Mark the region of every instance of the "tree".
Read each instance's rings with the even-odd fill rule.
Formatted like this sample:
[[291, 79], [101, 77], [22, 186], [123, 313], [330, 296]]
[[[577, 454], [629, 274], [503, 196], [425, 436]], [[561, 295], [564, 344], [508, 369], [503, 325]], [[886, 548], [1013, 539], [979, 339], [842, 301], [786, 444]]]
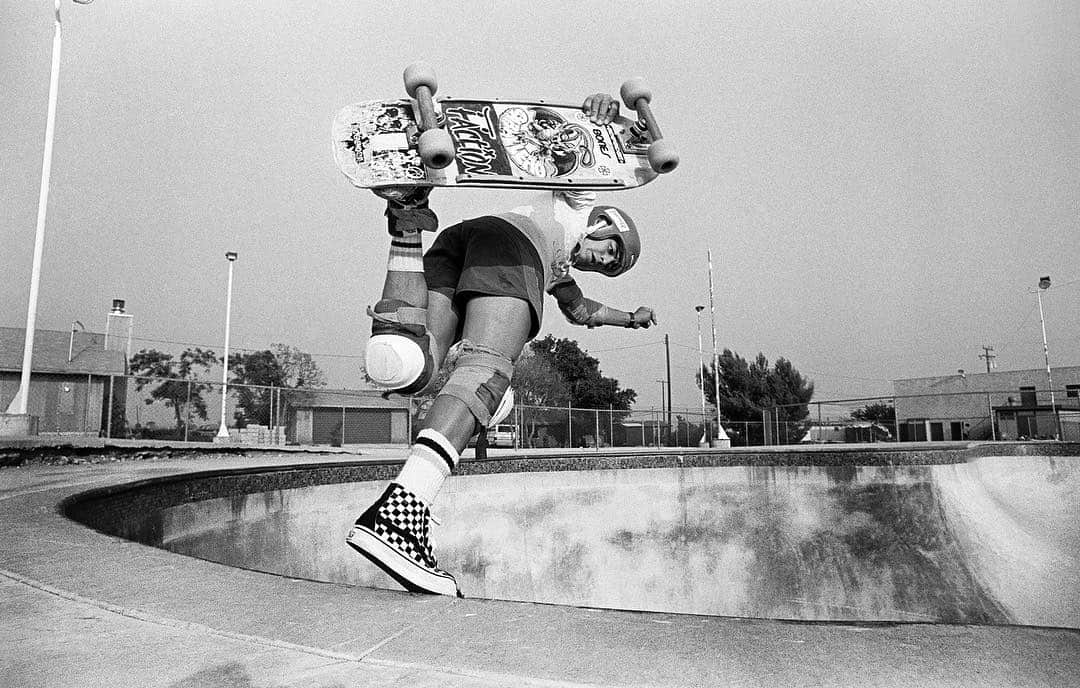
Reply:
[[862, 408], [851, 412], [851, 418], [856, 420], [867, 421], [880, 424], [890, 428], [894, 426], [896, 418], [895, 411], [895, 407], [891, 404], [883, 402], [877, 402], [868, 404]]
[[565, 407], [570, 401], [570, 386], [555, 366], [550, 358], [542, 355], [530, 347], [527, 346], [515, 364], [512, 383], [515, 390], [515, 398], [518, 403], [536, 406], [554, 406]]
[[280, 406], [280, 397], [275, 398], [275, 389], [325, 386], [325, 376], [309, 354], [294, 347], [282, 344], [274, 344], [267, 350], [240, 353], [230, 356], [229, 368], [236, 386], [237, 406], [242, 410], [235, 414], [238, 424], [244, 425], [253, 424], [269, 426], [275, 418], [275, 405]]
[[[809, 414], [808, 402], [812, 399], [814, 388], [813, 383], [805, 379], [787, 359], [781, 357], [771, 366], [763, 353], [759, 353], [754, 361], [750, 362], [726, 348], [719, 358], [720, 378], [719, 412], [728, 420], [746, 423], [746, 437], [738, 437], [738, 426], [734, 427], [733, 439], [741, 439], [741, 444], [764, 443], [763, 411], [769, 412], [768, 420], [783, 425], [782, 436], [789, 442], [798, 442], [809, 427], [804, 421]], [[717, 404], [714, 381], [715, 369], [711, 365], [705, 369], [705, 380], [697, 375], [699, 386], [703, 383], [707, 399], [713, 404]]]
[[273, 388], [284, 387], [285, 374], [276, 356], [269, 350], [240, 353], [230, 356], [229, 368], [236, 386], [232, 388], [236, 395], [238, 410], [235, 414], [238, 426], [242, 427], [251, 424], [270, 426], [271, 422], [271, 411], [273, 403]]
[[318, 366], [311, 355], [293, 346], [278, 343], [271, 345], [271, 349], [283, 374], [283, 386], [298, 388], [325, 387], [326, 382], [324, 373]]
[[547, 335], [544, 339], [531, 341], [529, 348], [532, 352], [548, 360], [568, 386], [569, 395], [568, 402], [576, 408], [601, 409], [610, 408], [621, 411], [628, 411], [636, 398], [636, 392], [631, 389], [620, 389], [617, 380], [603, 376], [600, 371], [598, 360], [581, 350], [576, 341], [567, 339], [556, 339], [551, 335]]
[[130, 369], [135, 377], [136, 391], [141, 391], [144, 387], [155, 385], [150, 391], [150, 397], [144, 401], [148, 405], [160, 400], [174, 412], [177, 430], [181, 430], [186, 420], [192, 412], [203, 420], [207, 419], [206, 402], [202, 395], [213, 387], [210, 383], [200, 382], [199, 369], [204, 373], [219, 362], [217, 355], [212, 351], [196, 348], [184, 350], [177, 361], [172, 355], [155, 350], [141, 350], [130, 360]]
[[[617, 380], [603, 376], [600, 371], [598, 360], [581, 350], [577, 342], [567, 339], [555, 339], [551, 334], [544, 338], [530, 343], [516, 364], [513, 380], [516, 398], [520, 403], [549, 407], [560, 407], [560, 411], [547, 410], [531, 411], [526, 421], [525, 433], [530, 444], [535, 440], [538, 425], [558, 426], [565, 417], [564, 408], [611, 410], [614, 414], [613, 423], [625, 417], [637, 396], [633, 389], [621, 389]], [[583, 425], [580, 434], [594, 434], [596, 425]], [[608, 427], [608, 423], [602, 423], [601, 429]]]
[[[512, 382], [515, 392], [515, 402], [520, 405], [534, 407], [566, 407], [570, 401], [570, 387], [550, 358], [542, 355], [530, 347], [526, 347], [515, 364]], [[539, 427], [555, 420], [555, 413], [545, 408], [535, 408], [521, 415], [522, 426], [521, 430], [523, 446], [536, 447], [539, 440]]]

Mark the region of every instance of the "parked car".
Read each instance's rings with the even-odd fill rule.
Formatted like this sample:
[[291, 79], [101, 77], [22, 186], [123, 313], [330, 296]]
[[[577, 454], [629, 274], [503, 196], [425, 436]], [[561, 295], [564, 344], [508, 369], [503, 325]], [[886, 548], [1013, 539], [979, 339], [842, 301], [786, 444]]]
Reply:
[[[499, 424], [487, 430], [487, 447], [507, 447], [512, 448], [516, 446], [517, 433], [517, 429], [515, 425], [511, 424]], [[474, 435], [468, 442], [468, 447], [476, 447], [479, 435]]]
[[512, 448], [516, 446], [517, 432], [516, 426], [512, 424], [498, 424], [493, 428], [488, 430], [488, 445], [491, 447], [507, 447]]

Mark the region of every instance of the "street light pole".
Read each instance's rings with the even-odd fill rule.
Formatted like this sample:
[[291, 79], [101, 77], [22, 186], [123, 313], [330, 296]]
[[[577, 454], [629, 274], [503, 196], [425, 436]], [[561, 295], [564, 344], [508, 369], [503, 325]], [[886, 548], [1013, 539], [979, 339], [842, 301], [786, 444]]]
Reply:
[[228, 264], [228, 273], [224, 348], [221, 401], [221, 412], [219, 429], [215, 441], [229, 441], [229, 436], [226, 420], [227, 384], [228, 374], [228, 364], [232, 293], [233, 275], [233, 263], [238, 259], [238, 253], [229, 251], [225, 254]]
[[[54, 0], [54, 33], [52, 50], [49, 95], [40, 187], [27, 314], [23, 356], [19, 388], [7, 409], [8, 414], [27, 415], [30, 379], [40, 277], [45, 235], [45, 226], [51, 170], [62, 41], [62, 28], [60, 10], [61, 0]], [[89, 4], [90, 0], [75, 0], [81, 4]]]
[[709, 443], [708, 420], [706, 417], [706, 401], [704, 388], [705, 380], [705, 373], [702, 346], [702, 338], [700, 318], [700, 314], [705, 307], [702, 305], [695, 306], [697, 326], [698, 346], [699, 361], [701, 414], [703, 422], [703, 434], [702, 441], [707, 447]]
[[1051, 281], [1049, 276], [1045, 276], [1040, 279], [1038, 287], [1036, 291], [1039, 310], [1045, 361], [1049, 387], [1051, 407], [1055, 418], [1056, 432], [1056, 438], [1060, 440], [1062, 437], [1062, 431], [1060, 417], [1056, 404], [1050, 363], [1049, 358], [1046, 332], [1041, 295], [1042, 291], [1050, 289]]

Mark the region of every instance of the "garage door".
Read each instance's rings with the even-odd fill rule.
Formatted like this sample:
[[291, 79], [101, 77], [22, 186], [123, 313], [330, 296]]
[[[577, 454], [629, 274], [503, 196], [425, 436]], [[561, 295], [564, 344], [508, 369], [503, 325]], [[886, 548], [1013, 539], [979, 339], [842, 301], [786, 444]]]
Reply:
[[391, 411], [384, 409], [346, 409], [345, 418], [345, 444], [389, 443], [391, 439]]
[[342, 408], [315, 408], [313, 412], [313, 443], [336, 445], [343, 444], [389, 443], [391, 439], [391, 411], [387, 409], [368, 409], [346, 408], [343, 413]]

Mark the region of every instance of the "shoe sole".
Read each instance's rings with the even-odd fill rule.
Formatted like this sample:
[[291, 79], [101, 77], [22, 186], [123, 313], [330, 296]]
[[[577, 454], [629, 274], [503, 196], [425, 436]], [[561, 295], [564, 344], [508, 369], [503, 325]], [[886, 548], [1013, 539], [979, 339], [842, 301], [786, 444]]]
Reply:
[[438, 575], [424, 569], [409, 558], [387, 544], [371, 531], [361, 526], [354, 526], [346, 538], [346, 543], [376, 565], [410, 592], [454, 596], [461, 596], [455, 580], [450, 574]]

